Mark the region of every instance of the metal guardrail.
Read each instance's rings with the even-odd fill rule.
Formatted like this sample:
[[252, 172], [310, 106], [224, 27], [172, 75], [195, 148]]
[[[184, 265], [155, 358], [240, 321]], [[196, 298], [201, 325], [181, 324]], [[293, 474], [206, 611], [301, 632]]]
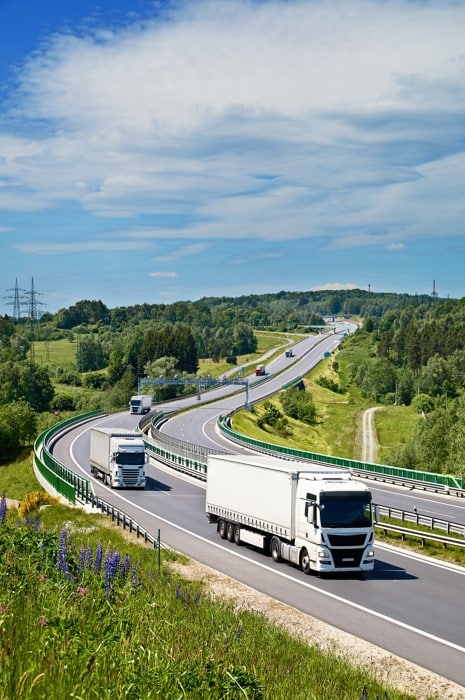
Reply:
[[85, 503], [94, 507], [104, 514], [110, 516], [112, 521], [124, 529], [128, 529], [130, 533], [134, 533], [137, 538], [143, 537], [144, 541], [153, 544], [154, 548], [163, 548], [168, 549], [167, 545], [162, 545], [159, 535], [156, 537], [153, 535], [125, 512], [95, 495], [91, 495]]
[[389, 518], [401, 520], [403, 522], [408, 522], [434, 530], [446, 531], [447, 535], [454, 534], [465, 537], [465, 525], [455, 523], [442, 519], [422, 514], [415, 510], [413, 512], [384, 506], [378, 506], [379, 513]]
[[420, 539], [422, 542], [423, 547], [427, 541], [434, 541], [442, 544], [445, 546], [456, 546], [460, 548], [465, 548], [465, 539], [461, 539], [439, 535], [434, 533], [428, 533], [421, 530], [417, 530], [391, 524], [376, 522], [374, 527], [383, 531], [385, 535], [389, 532], [395, 532], [401, 534], [403, 540], [407, 537], [412, 537]]

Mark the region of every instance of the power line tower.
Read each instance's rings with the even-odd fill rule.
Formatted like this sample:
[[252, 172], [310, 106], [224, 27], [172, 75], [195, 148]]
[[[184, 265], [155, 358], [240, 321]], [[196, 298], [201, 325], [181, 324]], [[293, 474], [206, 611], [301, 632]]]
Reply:
[[18, 281], [16, 277], [14, 290], [13, 288], [6, 291], [14, 293], [9, 295], [4, 298], [8, 299], [13, 300], [6, 303], [13, 306], [13, 315], [14, 323], [16, 323], [20, 320], [21, 316], [21, 306], [23, 305], [21, 299], [24, 294], [25, 294], [25, 290], [18, 287]]
[[31, 289], [27, 292], [24, 293], [25, 304], [27, 305], [27, 313], [30, 323], [31, 346], [30, 357], [31, 363], [35, 363], [35, 352], [34, 348], [35, 332], [35, 324], [40, 317], [39, 305], [40, 307], [44, 304], [37, 299], [37, 296], [42, 293], [36, 291], [34, 287], [34, 278], [31, 278]]
[[431, 296], [435, 299], [439, 298], [438, 297], [438, 292], [436, 290], [435, 284], [435, 280], [433, 280], [433, 289], [431, 293]]

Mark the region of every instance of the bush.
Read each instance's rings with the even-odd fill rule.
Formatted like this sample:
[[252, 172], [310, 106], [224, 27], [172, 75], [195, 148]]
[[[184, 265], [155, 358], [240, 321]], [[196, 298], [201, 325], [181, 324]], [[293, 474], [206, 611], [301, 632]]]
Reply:
[[307, 423], [311, 425], [317, 423], [317, 411], [311, 394], [295, 388], [292, 388], [281, 393], [279, 397], [286, 415], [297, 420]]

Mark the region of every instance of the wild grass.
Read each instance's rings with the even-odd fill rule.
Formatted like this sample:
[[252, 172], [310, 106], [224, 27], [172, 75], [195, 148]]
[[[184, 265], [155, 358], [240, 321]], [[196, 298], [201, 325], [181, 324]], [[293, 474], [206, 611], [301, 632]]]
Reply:
[[[196, 699], [303, 700], [359, 700], [364, 687], [370, 700], [388, 693], [389, 700], [406, 700], [414, 696], [381, 686], [372, 676], [369, 668], [357, 668], [335, 654], [325, 654], [270, 624], [264, 616], [253, 612], [233, 610], [232, 604], [210, 600], [200, 581], [188, 582], [170, 569], [169, 562], [175, 555], [163, 551], [161, 568], [154, 565], [155, 550], [112, 526], [105, 516], [85, 513], [80, 509], [54, 504], [20, 519], [16, 510], [6, 509], [4, 496], [0, 502], [0, 670], [3, 698], [45, 699], [92, 698], [129, 698]], [[0, 472], [0, 487], [10, 499], [21, 495], [5, 476], [11, 465]], [[30, 487], [37, 488], [31, 467]]]
[[48, 341], [35, 341], [34, 346], [34, 353], [35, 361], [39, 364], [54, 367], [76, 368], [76, 342], [67, 338]]
[[384, 406], [374, 413], [374, 418], [379, 445], [377, 462], [383, 464], [389, 464], [389, 457], [392, 450], [397, 447], [408, 442], [418, 421], [421, 420], [419, 414], [414, 411], [411, 406]]

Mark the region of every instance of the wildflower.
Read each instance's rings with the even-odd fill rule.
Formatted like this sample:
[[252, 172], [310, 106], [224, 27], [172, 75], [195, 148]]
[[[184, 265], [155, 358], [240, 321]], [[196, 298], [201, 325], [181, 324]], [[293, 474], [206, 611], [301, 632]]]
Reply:
[[78, 571], [81, 572], [91, 567], [92, 556], [92, 552], [91, 548], [85, 548], [81, 547], [79, 554], [78, 563]]
[[66, 527], [62, 527], [60, 534], [60, 539], [59, 550], [57, 554], [57, 561], [56, 568], [66, 574], [70, 573], [69, 572], [68, 561], [67, 534]]
[[199, 592], [195, 595], [194, 599], [194, 603], [197, 604], [199, 601], [201, 596], [201, 592]]
[[40, 574], [39, 577], [39, 583], [43, 583], [45, 582], [45, 578], [44, 574]]
[[5, 521], [7, 509], [6, 498], [5, 499], [5, 494], [3, 491], [0, 501], [0, 523], [1, 525]]
[[129, 555], [126, 555], [126, 556], [122, 565], [121, 572], [121, 578], [125, 581], [127, 580], [131, 567], [131, 563]]
[[120, 562], [120, 556], [119, 552], [116, 550], [112, 553], [110, 560], [111, 577], [114, 579], [117, 575], [119, 570]]
[[41, 626], [45, 626], [48, 622], [48, 621], [47, 617], [43, 616], [39, 618], [39, 623]]
[[89, 589], [85, 587], [80, 586], [79, 588], [78, 586], [77, 592], [81, 598], [85, 596]]
[[101, 542], [99, 542], [97, 546], [95, 558], [94, 563], [94, 573], [99, 574], [101, 570], [103, 554], [103, 548]]
[[176, 598], [181, 598], [182, 596], [181, 586], [178, 584], [176, 588]]
[[6, 606], [2, 603], [0, 603], [0, 615], [6, 613], [8, 609], [8, 606]]
[[134, 594], [141, 584], [141, 582], [137, 575], [137, 572], [136, 567], [133, 567], [131, 571], [131, 593]]
[[239, 641], [241, 639], [243, 632], [242, 624], [240, 624], [236, 632], [236, 637]]

